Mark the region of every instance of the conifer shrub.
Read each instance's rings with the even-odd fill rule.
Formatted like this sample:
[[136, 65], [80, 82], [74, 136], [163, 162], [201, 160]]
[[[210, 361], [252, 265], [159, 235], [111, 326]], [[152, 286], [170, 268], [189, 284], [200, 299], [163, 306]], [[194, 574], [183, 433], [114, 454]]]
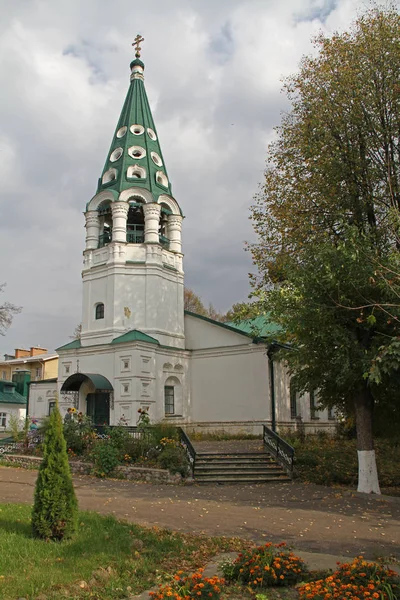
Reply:
[[62, 419], [57, 406], [50, 416], [43, 444], [43, 459], [39, 469], [38, 477], [36, 483], [32, 516], [32, 528], [34, 536], [48, 540], [61, 540], [72, 536], [77, 527], [78, 507], [69, 466], [65, 438], [64, 440]]

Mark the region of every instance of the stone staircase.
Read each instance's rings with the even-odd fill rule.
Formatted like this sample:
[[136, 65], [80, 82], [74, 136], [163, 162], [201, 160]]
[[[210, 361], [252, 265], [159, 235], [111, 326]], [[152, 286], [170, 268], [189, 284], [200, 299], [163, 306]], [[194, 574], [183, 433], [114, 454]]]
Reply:
[[261, 450], [252, 451], [251, 448], [234, 451], [226, 447], [226, 452], [222, 448], [217, 451], [207, 450], [202, 450], [197, 447], [194, 471], [194, 479], [196, 483], [216, 483], [220, 484], [239, 483], [246, 483], [251, 484], [277, 481], [284, 482], [291, 480], [284, 468], [280, 466], [268, 452]]

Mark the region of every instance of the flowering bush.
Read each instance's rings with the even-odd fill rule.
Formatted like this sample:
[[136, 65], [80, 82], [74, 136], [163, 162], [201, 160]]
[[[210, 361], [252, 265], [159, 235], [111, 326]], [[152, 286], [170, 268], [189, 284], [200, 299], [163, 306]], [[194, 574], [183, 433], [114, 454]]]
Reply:
[[181, 570], [172, 578], [171, 582], [160, 586], [158, 592], [149, 592], [154, 600], [162, 600], [166, 599], [179, 600], [189, 600], [193, 598], [212, 600], [219, 600], [221, 596], [221, 587], [224, 583], [224, 580], [217, 577], [208, 578], [203, 576], [203, 569], [199, 569], [198, 571], [190, 575], [184, 574]]
[[272, 586], [290, 586], [298, 582], [307, 570], [305, 565], [302, 560], [287, 549], [285, 543], [276, 544], [268, 543], [240, 554], [234, 562], [225, 563], [222, 567], [223, 574], [228, 580], [241, 582], [249, 585], [249, 587], [254, 589]]
[[300, 600], [331, 600], [336, 599], [341, 600], [345, 599], [352, 600], [370, 600], [374, 599], [381, 600], [395, 600], [400, 597], [400, 580], [397, 574], [389, 569], [383, 566], [365, 561], [361, 555], [350, 563], [341, 564], [333, 574], [323, 579], [308, 583], [298, 588]]

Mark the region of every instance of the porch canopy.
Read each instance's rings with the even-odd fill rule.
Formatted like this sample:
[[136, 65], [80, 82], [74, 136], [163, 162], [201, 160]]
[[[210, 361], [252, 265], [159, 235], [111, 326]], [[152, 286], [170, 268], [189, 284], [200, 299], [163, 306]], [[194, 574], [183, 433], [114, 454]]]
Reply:
[[66, 379], [61, 388], [61, 392], [74, 391], [79, 391], [80, 388], [83, 382], [89, 380], [92, 382], [96, 390], [101, 391], [113, 391], [113, 387], [109, 380], [105, 377], [99, 374], [79, 373], [75, 373]]

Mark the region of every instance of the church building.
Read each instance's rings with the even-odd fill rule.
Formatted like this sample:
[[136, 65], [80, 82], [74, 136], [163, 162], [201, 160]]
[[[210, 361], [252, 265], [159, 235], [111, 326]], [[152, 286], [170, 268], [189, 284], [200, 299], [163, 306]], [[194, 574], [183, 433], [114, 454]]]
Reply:
[[[144, 84], [144, 63], [140, 59], [139, 35], [136, 42], [136, 56], [130, 65], [130, 84], [94, 196], [88, 202], [85, 210], [86, 244], [83, 254], [82, 285], [83, 289], [81, 338], [58, 348], [59, 360], [58, 386], [61, 413], [72, 407], [92, 417], [95, 424], [137, 424], [138, 410], [147, 410], [152, 421], [168, 420], [194, 428], [256, 431], [262, 423], [278, 427], [294, 427], [300, 420], [311, 429], [334, 428], [334, 419], [324, 411], [318, 411], [313, 396], [307, 394], [300, 398], [290, 392], [290, 381], [283, 365], [273, 360], [271, 349], [260, 336], [256, 338], [243, 327], [226, 325], [184, 310], [184, 284], [182, 232], [186, 199], [175, 199]], [[42, 393], [40, 383], [31, 388], [29, 415], [40, 418], [37, 395]]]

